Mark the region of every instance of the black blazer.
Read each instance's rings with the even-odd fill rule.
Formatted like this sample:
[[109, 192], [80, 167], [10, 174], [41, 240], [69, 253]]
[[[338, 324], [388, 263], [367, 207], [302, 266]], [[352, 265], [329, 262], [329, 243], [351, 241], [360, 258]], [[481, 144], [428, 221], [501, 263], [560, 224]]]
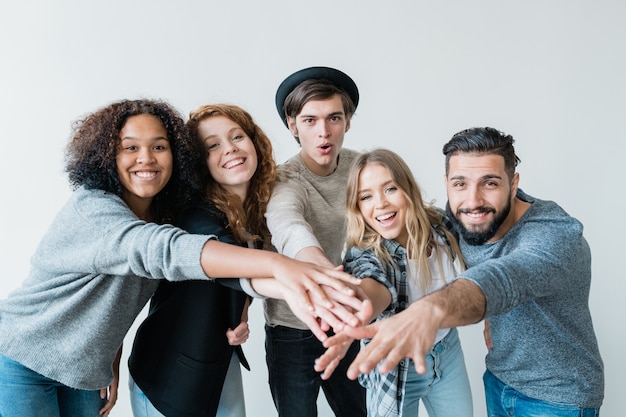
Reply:
[[[193, 280], [178, 282], [162, 281], [151, 300], [148, 316], [138, 328], [128, 363], [131, 376], [152, 403], [160, 412], [169, 417], [197, 416], [201, 417], [215, 416], [228, 367], [234, 349], [237, 353], [243, 366], [250, 369], [240, 346], [234, 347], [229, 345], [225, 334], [228, 328], [235, 328], [240, 322], [247, 295], [241, 291], [238, 279], [218, 279], [212, 282]], [[237, 244], [229, 228], [226, 216], [210, 203], [203, 203], [191, 207], [183, 212], [176, 224], [194, 234], [214, 234], [223, 242]]]

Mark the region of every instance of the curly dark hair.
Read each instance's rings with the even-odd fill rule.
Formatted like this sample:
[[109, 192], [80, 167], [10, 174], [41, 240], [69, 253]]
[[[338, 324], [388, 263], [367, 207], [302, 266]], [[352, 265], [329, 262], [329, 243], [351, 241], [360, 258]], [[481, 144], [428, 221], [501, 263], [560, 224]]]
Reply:
[[[253, 239], [266, 241], [270, 235], [264, 217], [266, 209], [273, 187], [276, 176], [276, 168], [271, 141], [248, 112], [238, 106], [227, 104], [213, 104], [202, 106], [191, 112], [187, 125], [192, 135], [196, 137], [197, 143], [202, 143], [202, 139], [198, 135], [199, 123], [211, 117], [223, 116], [238, 124], [250, 138], [254, 145], [256, 151], [258, 163], [257, 170], [251, 179], [246, 201], [241, 202], [239, 197], [229, 192], [214, 180], [210, 175], [205, 162], [206, 197], [215, 204], [217, 208], [226, 214], [230, 226], [236, 239], [241, 242], [246, 242], [246, 232], [253, 234]], [[207, 151], [203, 149], [203, 155], [206, 159]]]
[[203, 194], [202, 166], [205, 165], [202, 155], [203, 151], [199, 143], [190, 134], [179, 112], [166, 102], [159, 100], [140, 99], [118, 101], [85, 116], [72, 124], [72, 136], [66, 148], [66, 163], [65, 170], [69, 176], [69, 181], [73, 189], [84, 187], [90, 189], [98, 189], [113, 193], [121, 197], [123, 189], [117, 170], [116, 158], [121, 141], [120, 133], [126, 122], [132, 116], [147, 114], [158, 118], [166, 129], [173, 156], [173, 168], [172, 175], [166, 186], [154, 198], [152, 203], [157, 223], [171, 221], [175, 209], [196, 199]]

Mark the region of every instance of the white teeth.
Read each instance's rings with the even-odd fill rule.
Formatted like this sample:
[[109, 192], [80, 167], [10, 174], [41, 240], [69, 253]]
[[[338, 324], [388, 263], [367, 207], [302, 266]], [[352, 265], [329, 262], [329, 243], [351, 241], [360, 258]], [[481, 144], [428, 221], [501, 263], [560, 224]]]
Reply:
[[239, 159], [237, 160], [231, 161], [224, 165], [224, 168], [229, 169], [242, 164], [244, 163], [244, 161], [243, 159]]
[[133, 173], [140, 178], [150, 178], [156, 176], [156, 172], [152, 171], [148, 172], [142, 171], [141, 171]]
[[388, 219], [394, 216], [396, 214], [394, 213], [389, 213], [384, 215], [383, 215], [376, 218], [378, 221], [383, 221]]
[[481, 212], [482, 213], [466, 213], [467, 216], [474, 218], [478, 218], [483, 216], [486, 214]]

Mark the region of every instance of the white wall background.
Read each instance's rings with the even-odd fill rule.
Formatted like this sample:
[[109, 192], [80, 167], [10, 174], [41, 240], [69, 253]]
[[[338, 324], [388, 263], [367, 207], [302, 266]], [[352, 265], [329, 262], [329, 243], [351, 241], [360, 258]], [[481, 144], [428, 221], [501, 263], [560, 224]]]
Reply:
[[[285, 76], [308, 65], [337, 66], [352, 76], [360, 87], [361, 101], [345, 145], [359, 150], [385, 145], [406, 157], [428, 198], [445, 204], [442, 146], [453, 133], [470, 126], [491, 125], [516, 137], [522, 188], [536, 197], [554, 199], [584, 223], [594, 259], [590, 305], [606, 370], [606, 394], [603, 416], [622, 416], [620, 393], [626, 371], [624, 326], [626, 282], [621, 258], [624, 252], [623, 185], [626, 102], [626, 3], [620, 0], [478, 1], [453, 0], [444, 2], [347, 0], [287, 1], [151, 1], [5, 0], [0, 5], [0, 123], [2, 135], [1, 198], [0, 298], [5, 296], [26, 276], [31, 253], [53, 217], [70, 193], [63, 170], [63, 152], [73, 119], [122, 98], [163, 98], [185, 113], [204, 103], [225, 101], [246, 107], [274, 141], [276, 159], [280, 162], [299, 150], [276, 114], [273, 99], [276, 88]], [[250, 417], [275, 415], [266, 382], [261, 303], [255, 303], [251, 315], [252, 338], [245, 345], [253, 370], [245, 375], [246, 401]], [[469, 326], [461, 333], [475, 398], [476, 416], [485, 415], [481, 377], [484, 352], [479, 326]], [[123, 363], [120, 398], [112, 416], [131, 416]], [[321, 400], [320, 416], [331, 416], [328, 406]], [[128, 354], [135, 328], [125, 340]]]

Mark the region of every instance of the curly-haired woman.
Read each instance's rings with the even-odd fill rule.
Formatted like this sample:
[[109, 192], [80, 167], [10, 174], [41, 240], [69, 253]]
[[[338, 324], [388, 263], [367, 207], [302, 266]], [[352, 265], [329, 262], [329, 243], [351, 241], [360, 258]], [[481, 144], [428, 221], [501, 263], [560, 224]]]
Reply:
[[190, 234], [168, 224], [178, 204], [187, 203], [202, 187], [198, 142], [190, 136], [181, 116], [167, 103], [150, 100], [123, 100], [109, 105], [87, 116], [75, 125], [73, 137], [67, 147], [67, 170], [74, 192], [65, 206], [60, 210], [32, 258], [29, 276], [20, 287], [0, 302], [0, 414], [21, 417], [37, 415], [54, 416], [107, 416], [117, 399], [118, 371], [123, 339], [134, 319], [157, 288], [159, 280], [207, 280], [211, 277], [245, 276], [253, 278], [275, 277], [280, 283], [280, 294], [293, 300], [304, 300], [309, 309], [310, 323], [314, 323], [312, 301], [321, 307], [328, 298], [318, 283], [328, 283], [340, 289], [349, 288], [342, 280], [353, 281], [349, 275], [297, 262], [270, 252], [238, 247], [218, 242], [214, 236]]

